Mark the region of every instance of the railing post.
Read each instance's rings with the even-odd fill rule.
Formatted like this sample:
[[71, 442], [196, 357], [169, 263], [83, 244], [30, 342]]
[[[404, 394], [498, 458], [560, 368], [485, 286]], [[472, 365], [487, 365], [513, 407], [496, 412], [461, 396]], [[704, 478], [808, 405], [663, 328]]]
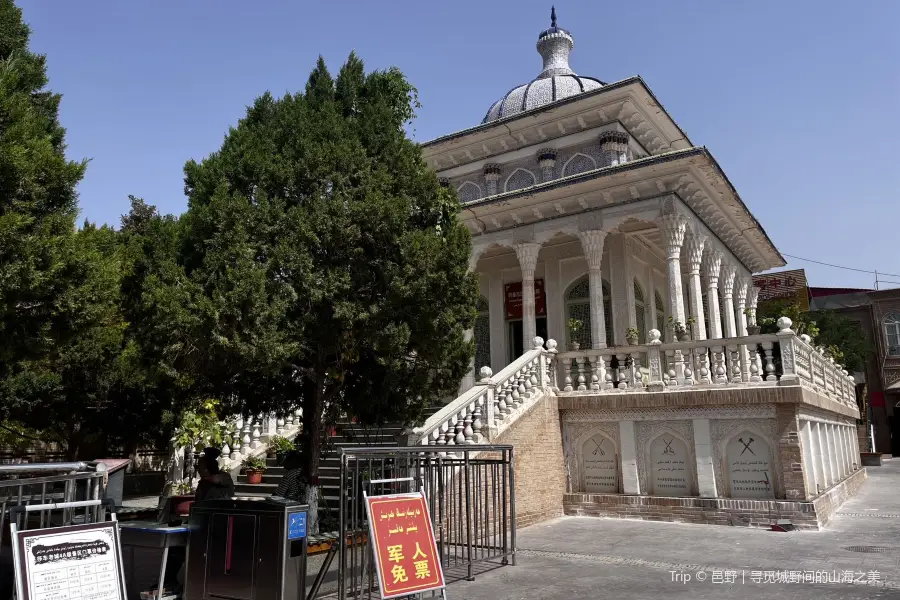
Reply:
[[649, 378], [647, 388], [648, 391], [662, 391], [665, 387], [663, 376], [663, 367], [660, 347], [661, 343], [660, 339], [661, 335], [660, 331], [656, 329], [651, 329], [648, 334], [650, 340], [647, 353], [649, 372]]
[[791, 328], [792, 322], [788, 317], [780, 317], [777, 322], [779, 330], [776, 334], [778, 336], [781, 353], [782, 373], [779, 383], [781, 385], [795, 385], [799, 383], [799, 377], [796, 370], [795, 358], [796, 354], [795, 350], [796, 334]]
[[558, 363], [556, 355], [558, 352], [557, 347], [557, 343], [554, 339], [549, 339], [546, 344], [546, 367], [548, 379], [547, 383], [552, 391], [559, 393], [558, 382], [558, 372], [557, 374]]

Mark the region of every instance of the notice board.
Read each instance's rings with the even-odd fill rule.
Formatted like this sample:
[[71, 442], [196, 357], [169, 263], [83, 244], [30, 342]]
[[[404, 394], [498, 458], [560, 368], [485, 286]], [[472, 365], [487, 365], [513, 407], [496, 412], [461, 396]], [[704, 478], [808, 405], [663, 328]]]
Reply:
[[446, 584], [424, 493], [366, 496], [366, 503], [370, 532], [382, 600], [440, 589]]
[[112, 521], [99, 523], [21, 531], [14, 531], [13, 538], [15, 574], [19, 600], [125, 600], [125, 589], [120, 552], [118, 522]]

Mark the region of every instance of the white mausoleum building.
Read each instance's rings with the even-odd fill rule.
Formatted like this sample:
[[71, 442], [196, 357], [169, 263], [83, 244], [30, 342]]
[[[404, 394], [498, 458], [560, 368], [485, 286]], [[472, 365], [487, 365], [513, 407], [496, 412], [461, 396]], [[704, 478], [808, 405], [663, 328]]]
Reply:
[[[474, 237], [471, 267], [480, 279], [479, 315], [473, 333], [477, 348], [474, 368], [459, 397], [417, 429], [412, 443], [447, 444], [517, 441], [519, 468], [542, 474], [541, 482], [519, 480], [519, 516], [529, 522], [558, 513], [632, 516], [704, 522], [765, 524], [785, 517], [802, 526], [821, 525], [863, 479], [855, 433], [856, 406], [851, 377], [807, 341], [796, 336], [785, 318], [778, 334], [760, 335], [755, 325], [756, 292], [751, 275], [786, 263], [709, 150], [690, 141], [639, 76], [612, 83], [574, 73], [569, 63], [574, 36], [557, 26], [554, 12], [551, 27], [540, 34], [536, 46], [544, 65], [534, 80], [513, 88], [490, 106], [481, 124], [424, 144], [424, 159], [460, 197], [462, 219]], [[546, 500], [527, 507], [531, 494]]]

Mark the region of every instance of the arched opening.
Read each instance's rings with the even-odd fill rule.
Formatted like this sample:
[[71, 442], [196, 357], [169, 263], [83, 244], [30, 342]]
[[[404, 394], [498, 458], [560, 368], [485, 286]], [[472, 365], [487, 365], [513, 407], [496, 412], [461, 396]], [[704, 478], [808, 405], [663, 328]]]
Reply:
[[646, 319], [646, 308], [644, 292], [637, 279], [635, 279], [633, 283], [634, 289], [634, 298], [636, 321], [636, 328], [638, 331], [639, 343], [643, 343], [647, 340]]
[[614, 442], [603, 433], [596, 433], [585, 441], [581, 447], [582, 490], [587, 493], [619, 493], [619, 479], [618, 474], [619, 464], [617, 448]]
[[[576, 341], [581, 348], [592, 348], [590, 298], [589, 277], [585, 275], [571, 284], [565, 294], [565, 310], [566, 320], [575, 319], [581, 321], [581, 327], [573, 338], [567, 326], [567, 346]], [[606, 329], [606, 346], [612, 346], [611, 311], [612, 313], [610, 288], [608, 282], [603, 280], [602, 288], [603, 288], [604, 318]]]
[[470, 181], [467, 181], [457, 188], [457, 194], [460, 202], [463, 203], [471, 202], [480, 199], [482, 196], [482, 192], [480, 187], [476, 184]]
[[562, 176], [564, 177], [593, 170], [597, 168], [596, 163], [593, 158], [581, 153], [577, 153], [568, 160], [563, 167]]
[[748, 430], [744, 430], [731, 438], [726, 447], [725, 458], [731, 498], [742, 498], [765, 499], [774, 498], [775, 492], [774, 478], [771, 462], [771, 452], [768, 444], [759, 434]]
[[654, 299], [656, 311], [656, 320], [655, 327], [659, 332], [665, 340], [666, 323], [665, 312], [665, 305], [661, 296], [657, 290], [654, 294]]
[[480, 296], [477, 303], [477, 315], [474, 328], [474, 338], [476, 346], [475, 359], [475, 374], [477, 379], [481, 367], [486, 366], [491, 366], [490, 341], [490, 325], [489, 304], [486, 298]]
[[536, 181], [534, 174], [527, 170], [522, 168], [518, 168], [507, 179], [505, 185], [505, 191], [510, 191], [527, 188], [535, 185]]

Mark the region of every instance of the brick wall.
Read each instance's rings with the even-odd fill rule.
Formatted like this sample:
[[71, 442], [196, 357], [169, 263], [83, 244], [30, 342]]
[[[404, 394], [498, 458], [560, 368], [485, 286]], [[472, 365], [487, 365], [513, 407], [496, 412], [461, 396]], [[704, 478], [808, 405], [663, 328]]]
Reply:
[[515, 466], [516, 521], [518, 528], [563, 515], [562, 499], [565, 489], [564, 457], [558, 406], [558, 399], [554, 396], [547, 396], [537, 402], [494, 441], [499, 444], [510, 444], [514, 446]]
[[804, 481], [802, 451], [798, 425], [797, 409], [796, 405], [783, 405], [776, 405], [776, 442], [781, 461], [782, 479], [786, 500], [806, 499], [807, 495]]

